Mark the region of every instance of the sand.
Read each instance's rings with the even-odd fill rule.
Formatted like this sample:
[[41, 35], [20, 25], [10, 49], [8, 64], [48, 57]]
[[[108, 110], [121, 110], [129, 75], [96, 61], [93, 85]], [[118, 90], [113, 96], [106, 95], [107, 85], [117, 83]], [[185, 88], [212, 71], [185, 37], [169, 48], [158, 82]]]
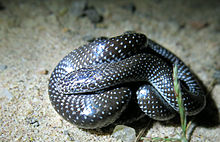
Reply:
[[[209, 141], [211, 142], [220, 141], [220, 128], [218, 124], [219, 120], [220, 100], [220, 72], [220, 3], [216, 0], [207, 1], [197, 0], [192, 2], [183, 0], [175, 1], [170, 0], [164, 1], [159, 0], [151, 1], [138, 0], [134, 2], [130, 1], [101, 1], [96, 0], [83, 3], [78, 1], [61, 1], [10, 0], [6, 1], [0, 1], [0, 119], [0, 141], [4, 142], [13, 141], [62, 141], [91, 142], [100, 141], [104, 142], [121, 141], [111, 137], [111, 133], [100, 134], [86, 130], [80, 129], [66, 121], [56, 113], [51, 104], [48, 95], [48, 82], [51, 72], [57, 64], [67, 53], [88, 42], [86, 40], [102, 36], [114, 36], [119, 35], [128, 30], [132, 30], [146, 34], [150, 38], [161, 44], [173, 52], [183, 60], [200, 78], [207, 88], [212, 89], [207, 104], [211, 108], [196, 117], [197, 120], [205, 120], [197, 124], [193, 124], [194, 127], [189, 129], [192, 142], [201, 141]], [[181, 130], [179, 125], [171, 125], [153, 121], [145, 135], [147, 137], [178, 137]], [[82, 5], [87, 4], [94, 7], [99, 15], [103, 17], [102, 21], [96, 17], [88, 16], [81, 16], [82, 13], [80, 7], [74, 6], [77, 4]], [[212, 86], [214, 80], [218, 81]]]

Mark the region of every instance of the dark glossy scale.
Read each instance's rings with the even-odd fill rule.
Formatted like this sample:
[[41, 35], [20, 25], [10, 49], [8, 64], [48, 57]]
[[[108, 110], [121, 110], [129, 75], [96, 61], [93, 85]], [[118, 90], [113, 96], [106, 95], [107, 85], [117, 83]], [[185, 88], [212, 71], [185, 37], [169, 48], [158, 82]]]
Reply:
[[139, 88], [136, 92], [138, 102], [137, 102], [142, 111], [151, 118], [158, 120], [168, 120], [174, 117], [178, 108], [177, 102], [175, 96], [173, 86], [172, 69], [175, 62], [178, 64], [178, 78], [180, 79], [185, 109], [188, 115], [194, 115], [200, 112], [203, 108], [205, 104], [205, 95], [198, 82], [188, 68], [182, 61], [169, 51], [147, 38], [143, 34], [127, 32], [123, 35], [107, 39], [107, 38], [98, 39], [73, 51], [61, 60], [52, 73], [49, 82], [49, 94], [52, 104], [57, 112], [67, 120], [81, 128], [93, 129], [106, 126], [114, 122], [126, 108], [134, 93], [125, 83], [133, 83], [134, 85], [138, 82], [146, 82], [146, 85], [139, 86]]

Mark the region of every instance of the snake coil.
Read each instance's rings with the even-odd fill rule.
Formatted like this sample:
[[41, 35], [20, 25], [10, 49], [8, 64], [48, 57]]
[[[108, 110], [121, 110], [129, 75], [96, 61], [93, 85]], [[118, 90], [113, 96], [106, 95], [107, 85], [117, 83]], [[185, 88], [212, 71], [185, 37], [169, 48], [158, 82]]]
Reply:
[[[58, 113], [65, 119], [81, 128], [91, 129], [104, 127], [112, 123], [119, 118], [121, 114], [126, 108], [133, 95], [136, 95], [138, 104], [141, 110], [152, 119], [159, 120], [168, 120], [174, 117], [178, 109], [178, 104], [174, 93], [172, 71], [174, 64], [177, 63], [178, 67], [178, 78], [180, 82], [184, 105], [187, 115], [194, 115], [198, 113], [204, 108], [206, 100], [204, 92], [201, 86], [198, 82], [196, 78], [182, 61], [172, 53], [155, 42], [149, 39], [143, 34], [131, 32], [127, 32], [122, 35], [110, 38], [100, 38], [76, 49], [71, 52], [61, 60], [52, 73], [49, 82], [49, 96], [53, 106]], [[129, 86], [125, 83], [129, 83], [135, 86], [137, 82], [143, 82], [134, 93]]]

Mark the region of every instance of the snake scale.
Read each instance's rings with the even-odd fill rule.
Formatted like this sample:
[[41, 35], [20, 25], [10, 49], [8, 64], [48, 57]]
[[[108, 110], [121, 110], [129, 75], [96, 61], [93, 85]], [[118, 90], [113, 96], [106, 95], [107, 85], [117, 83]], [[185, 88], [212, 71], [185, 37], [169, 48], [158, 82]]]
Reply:
[[[206, 101], [205, 93], [197, 79], [186, 65], [175, 55], [143, 34], [132, 32], [126, 32], [122, 35], [110, 38], [99, 38], [91, 42], [72, 51], [59, 62], [52, 73], [49, 82], [49, 96], [53, 106], [58, 113], [65, 119], [81, 128], [92, 129], [104, 127], [112, 123], [118, 119], [127, 106], [133, 95], [136, 95], [138, 105], [143, 112], [151, 118], [157, 120], [168, 120], [174, 117], [178, 111], [178, 104], [174, 93], [172, 72], [175, 62], [178, 67], [178, 78], [180, 82], [181, 90], [186, 114], [190, 116], [198, 113], [204, 108]], [[134, 86], [139, 84], [138, 82], [142, 82], [135, 92], [126, 84], [130, 83]]]

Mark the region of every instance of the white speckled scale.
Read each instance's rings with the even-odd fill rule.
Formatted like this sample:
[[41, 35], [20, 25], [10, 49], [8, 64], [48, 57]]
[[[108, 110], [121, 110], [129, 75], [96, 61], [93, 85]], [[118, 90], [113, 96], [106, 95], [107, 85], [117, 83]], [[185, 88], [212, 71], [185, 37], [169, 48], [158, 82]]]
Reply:
[[168, 120], [174, 117], [178, 108], [173, 87], [172, 69], [175, 62], [178, 62], [178, 76], [180, 80], [184, 103], [187, 115], [194, 115], [201, 111], [205, 105], [205, 97], [204, 93], [196, 79], [184, 63], [177, 57], [169, 51], [149, 39], [147, 39], [145, 35], [131, 32], [127, 32], [120, 36], [109, 38], [98, 39], [73, 51], [61, 60], [52, 73], [49, 82], [49, 94], [52, 104], [57, 112], [67, 120], [81, 128], [92, 129], [106, 126], [114, 122], [126, 108], [131, 98], [131, 96], [136, 94], [125, 84], [127, 83], [146, 82], [146, 84], [140, 86], [136, 93], [137, 98], [140, 109], [147, 115], [152, 118], [158, 120]]

